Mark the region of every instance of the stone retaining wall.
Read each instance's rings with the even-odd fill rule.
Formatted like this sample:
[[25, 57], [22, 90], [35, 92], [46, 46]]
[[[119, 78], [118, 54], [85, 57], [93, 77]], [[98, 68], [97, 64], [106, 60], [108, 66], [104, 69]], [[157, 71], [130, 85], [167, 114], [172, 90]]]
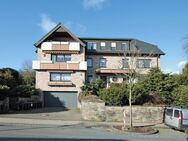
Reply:
[[[81, 104], [81, 110], [82, 116], [84, 120], [101, 121], [118, 122], [122, 122], [123, 120], [123, 112], [125, 109], [126, 117], [126, 121], [129, 122], [129, 106], [117, 107], [118, 106], [111, 107], [113, 106], [105, 106], [105, 103], [103, 102], [98, 103], [94, 102], [90, 102], [82, 101]], [[164, 107], [160, 106], [132, 106], [132, 110], [133, 120], [134, 123], [162, 123], [163, 121]]]

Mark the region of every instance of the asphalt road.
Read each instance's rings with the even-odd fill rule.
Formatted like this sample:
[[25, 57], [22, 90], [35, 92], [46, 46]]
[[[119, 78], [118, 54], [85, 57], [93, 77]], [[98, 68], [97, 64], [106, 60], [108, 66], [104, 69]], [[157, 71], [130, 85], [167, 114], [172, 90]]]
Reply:
[[24, 140], [31, 141], [75, 141], [82, 140], [87, 141], [85, 140], [100, 141], [186, 141], [186, 137], [187, 137], [185, 133], [166, 128], [158, 127], [159, 128], [159, 132], [158, 134], [150, 135], [144, 135], [132, 133], [124, 133], [115, 131], [110, 128], [100, 127], [88, 127], [84, 125], [61, 126], [57, 126], [35, 125], [24, 125], [8, 124], [10, 125], [5, 124], [1, 124], [0, 127], [0, 141], [26, 141]]

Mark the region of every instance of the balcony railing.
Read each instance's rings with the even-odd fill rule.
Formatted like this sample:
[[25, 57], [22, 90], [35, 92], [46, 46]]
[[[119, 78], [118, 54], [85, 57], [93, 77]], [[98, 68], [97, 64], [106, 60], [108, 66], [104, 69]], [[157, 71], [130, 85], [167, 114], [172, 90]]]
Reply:
[[109, 73], [118, 74], [127, 74], [128, 72], [128, 70], [126, 69], [113, 69], [103, 68], [99, 68], [101, 69], [96, 69], [96, 73], [100, 73], [111, 74]]
[[44, 42], [43, 44], [42, 42], [41, 49], [44, 51], [49, 51], [53, 50], [58, 51], [80, 51], [80, 46], [79, 42]]
[[60, 62], [44, 61], [33, 61], [32, 64], [32, 68], [36, 70], [87, 70], [87, 62], [85, 61], [79, 61], [81, 62], [75, 61]]

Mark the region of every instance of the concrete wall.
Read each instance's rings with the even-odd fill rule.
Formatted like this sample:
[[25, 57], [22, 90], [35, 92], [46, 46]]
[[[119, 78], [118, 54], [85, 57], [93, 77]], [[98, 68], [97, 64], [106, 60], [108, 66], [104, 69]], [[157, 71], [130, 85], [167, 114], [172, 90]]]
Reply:
[[[128, 124], [129, 120], [129, 106], [118, 107], [114, 106], [114, 107], [109, 106], [105, 106], [105, 104], [103, 101], [102, 103], [90, 102], [82, 101], [81, 104], [81, 110], [82, 116], [84, 120], [101, 121], [119, 122], [123, 122], [123, 113], [125, 109], [126, 117], [126, 121]], [[163, 121], [163, 119], [164, 107], [158, 106], [134, 106], [132, 107], [133, 123], [162, 123]]]

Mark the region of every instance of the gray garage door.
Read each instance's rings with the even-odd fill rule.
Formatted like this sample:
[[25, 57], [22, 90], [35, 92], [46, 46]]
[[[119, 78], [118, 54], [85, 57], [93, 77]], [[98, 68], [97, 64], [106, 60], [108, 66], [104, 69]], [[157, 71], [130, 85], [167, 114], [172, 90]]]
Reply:
[[77, 108], [77, 92], [45, 92], [44, 95], [44, 106], [47, 107], [65, 107], [70, 109], [73, 108]]

